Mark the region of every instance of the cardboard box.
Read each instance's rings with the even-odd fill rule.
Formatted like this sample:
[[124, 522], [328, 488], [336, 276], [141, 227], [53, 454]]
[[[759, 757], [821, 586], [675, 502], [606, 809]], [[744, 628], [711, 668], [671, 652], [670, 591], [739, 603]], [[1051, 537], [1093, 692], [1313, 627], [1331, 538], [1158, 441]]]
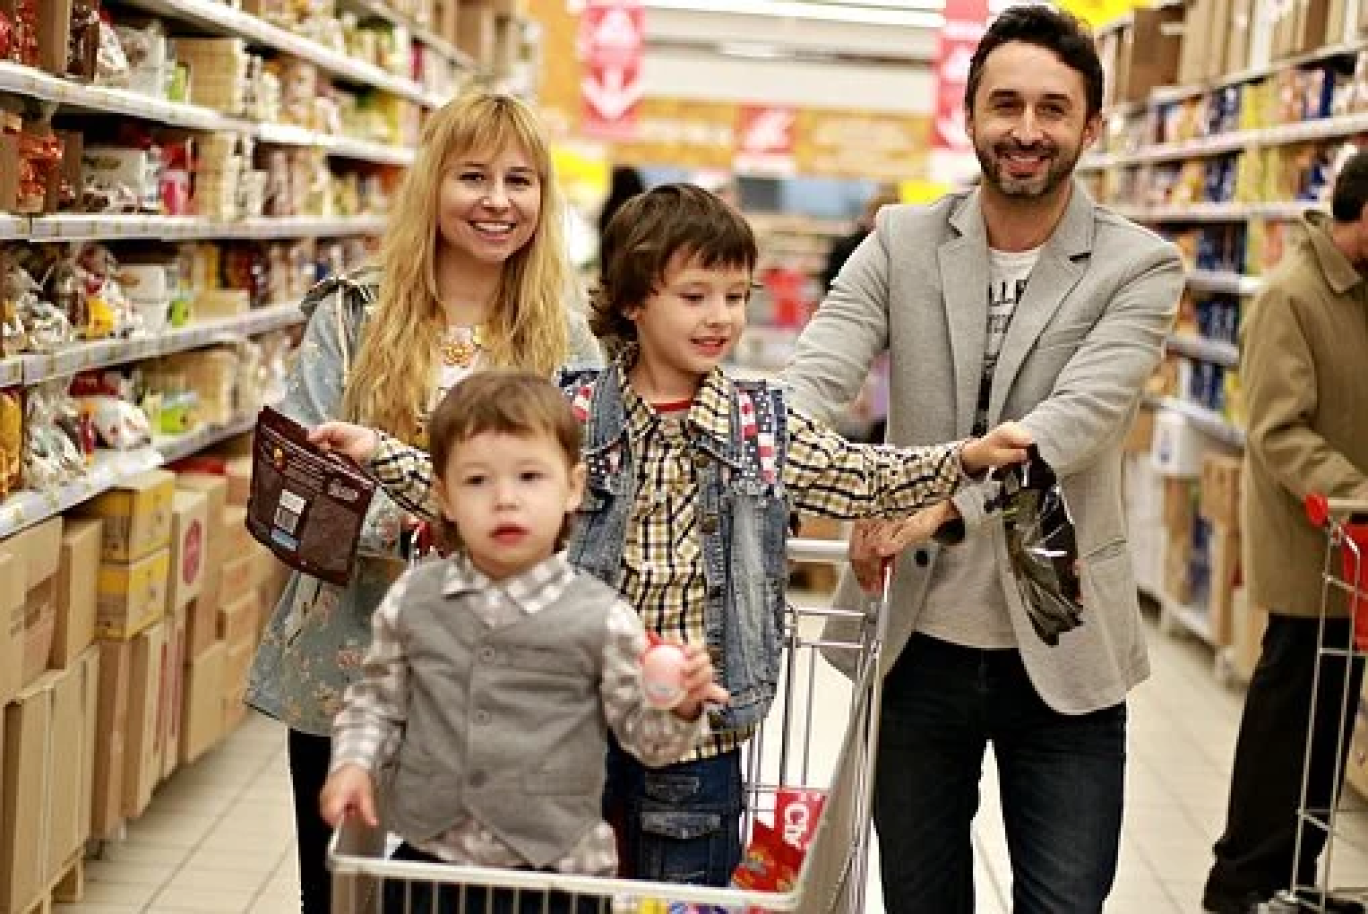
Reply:
[[1239, 73], [1248, 68], [1249, 62], [1253, 0], [1231, 0], [1231, 11], [1227, 29], [1227, 38], [1225, 52], [1225, 69], [1228, 74]]
[[25, 566], [25, 573], [28, 589], [32, 589], [58, 574], [63, 523], [62, 517], [55, 517], [35, 525], [0, 542], [0, 551], [5, 551], [20, 557]]
[[75, 518], [67, 522], [62, 537], [59, 569], [57, 577], [56, 628], [49, 664], [55, 669], [64, 669], [77, 660], [94, 641], [96, 620], [98, 573], [103, 532], [101, 520]]
[[224, 552], [223, 558], [225, 562], [241, 557], [254, 551], [259, 545], [247, 528], [247, 512], [243, 506], [229, 505], [224, 511], [222, 528]]
[[1238, 458], [1216, 453], [1209, 453], [1203, 458], [1200, 488], [1200, 514], [1213, 523], [1238, 530], [1240, 522], [1240, 509], [1242, 461]]
[[162, 707], [161, 693], [166, 661], [166, 634], [164, 621], [159, 621], [132, 640], [132, 652], [128, 695], [127, 736], [124, 770], [122, 814], [129, 819], [137, 818], [148, 807], [154, 789], [160, 779], [162, 764], [158, 716]]
[[209, 603], [202, 595], [191, 602], [185, 610], [187, 617], [187, 633], [186, 662], [189, 663], [199, 658], [213, 645], [219, 642], [218, 630], [219, 624], [219, 606]]
[[0, 804], [6, 812], [0, 823], [0, 911], [25, 912], [46, 892], [46, 804], [49, 773], [48, 736], [52, 726], [49, 684], [45, 679], [33, 689], [22, 692], [15, 701], [4, 708], [5, 732], [3, 771], [0, 777]]
[[1155, 468], [1161, 475], [1184, 478], [1196, 478], [1200, 476], [1202, 463], [1208, 447], [1206, 436], [1181, 413], [1165, 410], [1156, 417], [1151, 452]]
[[208, 518], [208, 499], [204, 493], [179, 488], [173, 495], [170, 565], [168, 594], [168, 611], [173, 612], [183, 608], [201, 592], [205, 567]]
[[1190, 604], [1193, 597], [1191, 573], [1191, 542], [1166, 537], [1165, 548], [1163, 593], [1166, 598], [1181, 604]]
[[228, 560], [221, 568], [220, 583], [220, 602], [228, 602], [250, 591], [255, 592], [256, 580], [255, 581], [256, 561], [254, 551], [248, 551]]
[[167, 641], [166, 659], [161, 694], [162, 705], [159, 713], [160, 731], [159, 743], [162, 748], [161, 780], [167, 779], [178, 766], [183, 719], [184, 686], [188, 644], [188, 608], [182, 607], [166, 619]]
[[227, 500], [229, 506], [241, 507], [245, 508], [249, 500], [252, 466], [252, 460], [250, 456], [237, 456], [226, 461], [225, 468], [225, 477], [227, 484]]
[[133, 637], [165, 615], [167, 604], [167, 588], [170, 565], [170, 549], [164, 548], [131, 564], [107, 563], [101, 565], [98, 575], [97, 622], [96, 629], [98, 637], [116, 639]]
[[1214, 642], [1217, 647], [1231, 646], [1234, 641], [1234, 594], [1241, 581], [1240, 549], [1241, 541], [1238, 532], [1230, 528], [1213, 524], [1208, 538], [1209, 572], [1208, 610]]
[[244, 646], [255, 648], [259, 629], [260, 601], [255, 589], [250, 589], [221, 608], [219, 612], [218, 638], [226, 644], [230, 652]]
[[25, 619], [23, 677], [24, 686], [32, 683], [47, 670], [49, 656], [52, 651], [56, 626], [56, 579], [50, 578], [28, 590], [25, 605]]
[[75, 512], [84, 516], [104, 519], [102, 558], [107, 562], [131, 563], [168, 546], [171, 532], [171, 515], [175, 475], [165, 470], [155, 469], [134, 477], [79, 507]]
[[490, 65], [494, 58], [496, 38], [496, 15], [493, 9], [487, 6], [475, 6], [461, 3], [457, 10], [457, 21], [456, 44], [459, 49], [468, 54], [482, 67]]
[[25, 640], [26, 570], [22, 557], [4, 550], [4, 543], [0, 543], [0, 580], [6, 581], [6, 585], [0, 588], [0, 706], [12, 699], [19, 691], [22, 685]]
[[1163, 522], [1170, 539], [1181, 541], [1184, 548], [1190, 548], [1196, 516], [1194, 485], [1190, 480], [1185, 479], [1163, 478]]
[[193, 762], [216, 744], [223, 735], [224, 721], [224, 674], [226, 658], [226, 646], [220, 642], [211, 645], [190, 663], [185, 672], [180, 750], [180, 760], [183, 765]]
[[91, 647], [66, 670], [51, 674], [52, 725], [49, 758], [50, 791], [48, 800], [49, 824], [47, 836], [46, 873], [49, 883], [60, 876], [65, 866], [77, 853], [82, 853], [90, 831], [91, 780], [93, 776], [94, 742], [98, 679], [98, 651]]
[[127, 752], [128, 716], [132, 668], [133, 643], [124, 641], [101, 641], [96, 644], [99, 652], [98, 671], [99, 686], [97, 712], [97, 730], [99, 737], [96, 743], [95, 766], [91, 810], [91, 833], [93, 838], [102, 839], [114, 837], [123, 821], [123, 786]]

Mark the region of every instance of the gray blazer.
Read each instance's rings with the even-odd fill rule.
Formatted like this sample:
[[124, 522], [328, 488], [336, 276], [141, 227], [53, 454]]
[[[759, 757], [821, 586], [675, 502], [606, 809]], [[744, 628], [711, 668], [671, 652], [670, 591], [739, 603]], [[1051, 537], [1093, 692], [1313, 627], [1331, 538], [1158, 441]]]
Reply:
[[[1005, 593], [1024, 663], [1037, 690], [1050, 706], [1063, 713], [1082, 713], [1117, 704], [1149, 671], [1123, 514], [1121, 468], [1122, 442], [1175, 315], [1185, 279], [1177, 250], [1156, 235], [1096, 205], [1076, 182], [1069, 207], [1051, 239], [1045, 245], [1004, 340], [991, 391], [989, 423], [1018, 418], [1061, 478], [1077, 531], [1085, 601], [1084, 624], [1051, 648], [1039, 640], [1029, 622], [1013, 579], [1000, 520], [984, 513], [989, 486], [970, 487], [955, 497], [970, 536], [992, 536], [998, 561], [982, 573], [997, 576]], [[786, 376], [798, 406], [824, 419], [856, 396], [876, 356], [887, 349], [891, 358], [888, 440], [899, 444], [930, 444], [969, 436], [975, 414], [986, 335], [990, 261], [978, 190], [948, 196], [928, 206], [894, 205], [880, 211], [874, 232], [855, 252], [801, 337]], [[899, 557], [884, 664], [890, 668], [916, 628], [940, 548], [931, 543]], [[851, 575], [845, 575], [837, 598], [840, 605], [856, 605], [861, 598]]]

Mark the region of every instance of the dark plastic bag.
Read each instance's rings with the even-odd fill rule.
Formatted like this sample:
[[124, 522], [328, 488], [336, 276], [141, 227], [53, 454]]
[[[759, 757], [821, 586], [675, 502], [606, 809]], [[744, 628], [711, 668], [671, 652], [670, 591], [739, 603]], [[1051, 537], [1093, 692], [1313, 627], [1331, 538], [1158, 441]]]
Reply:
[[1010, 558], [1020, 594], [1037, 635], [1048, 645], [1057, 646], [1061, 635], [1083, 624], [1083, 608], [1075, 529], [1056, 475], [1034, 445], [1029, 449], [1027, 462], [997, 471], [1002, 488], [999, 496]]

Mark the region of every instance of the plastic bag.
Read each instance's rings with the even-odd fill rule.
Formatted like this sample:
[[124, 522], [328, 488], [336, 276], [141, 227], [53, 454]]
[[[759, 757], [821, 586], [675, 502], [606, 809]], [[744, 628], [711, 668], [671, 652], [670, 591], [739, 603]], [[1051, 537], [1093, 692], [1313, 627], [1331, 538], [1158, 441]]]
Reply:
[[999, 472], [1002, 488], [1000, 498], [1008, 550], [1019, 591], [1036, 634], [1048, 645], [1057, 647], [1061, 635], [1083, 624], [1083, 607], [1075, 530], [1060, 484], [1053, 470], [1032, 445], [1025, 463], [1004, 468]]

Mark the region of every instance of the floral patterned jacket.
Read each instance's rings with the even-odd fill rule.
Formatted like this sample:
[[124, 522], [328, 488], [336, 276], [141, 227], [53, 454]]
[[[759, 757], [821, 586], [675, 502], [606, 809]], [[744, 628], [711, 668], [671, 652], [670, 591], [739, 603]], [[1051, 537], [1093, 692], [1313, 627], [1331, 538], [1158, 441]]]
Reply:
[[[406, 513], [378, 489], [362, 531], [356, 568], [349, 584], [342, 588], [299, 573], [292, 575], [263, 637], [252, 666], [244, 701], [250, 706], [304, 733], [328, 737], [346, 688], [360, 673], [360, 663], [371, 638], [371, 615], [405, 565], [399, 549]], [[374, 267], [326, 279], [309, 292], [300, 305], [309, 317], [297, 366], [279, 410], [307, 428], [340, 416], [344, 383], [360, 341], [362, 329], [378, 301], [381, 275]], [[600, 364], [600, 349], [577, 310], [568, 309], [571, 361]]]

